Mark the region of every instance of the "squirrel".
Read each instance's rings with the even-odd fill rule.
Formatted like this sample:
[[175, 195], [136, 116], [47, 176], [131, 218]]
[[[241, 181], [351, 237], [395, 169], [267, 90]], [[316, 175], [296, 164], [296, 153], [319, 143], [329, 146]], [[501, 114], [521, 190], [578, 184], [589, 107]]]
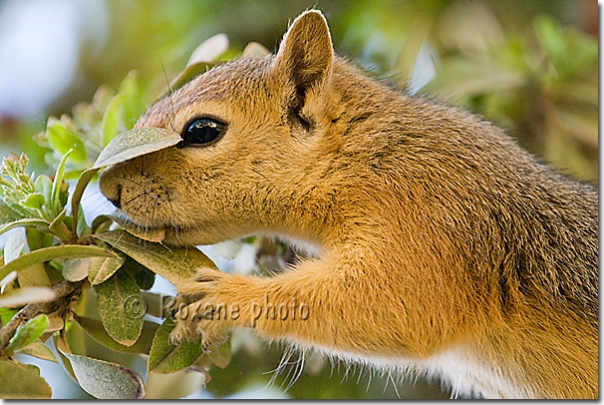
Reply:
[[[165, 229], [167, 244], [183, 246], [205, 245], [252, 235], [272, 236], [316, 252], [275, 277], [232, 274], [200, 268], [195, 279], [177, 286], [179, 305], [172, 337], [175, 342], [201, 337], [204, 348], [224, 340], [231, 328], [250, 327], [265, 340], [287, 342], [302, 350], [311, 348], [348, 361], [395, 369], [413, 368], [424, 374], [441, 376], [457, 392], [489, 398], [598, 398], [598, 200], [596, 188], [570, 179], [539, 162], [499, 128], [467, 112], [405, 93], [366, 75], [349, 62], [335, 55], [327, 22], [319, 10], [307, 10], [291, 23], [275, 54], [243, 58], [215, 66], [150, 107], [135, 127], [157, 127], [179, 132], [183, 140], [177, 145], [112, 166], [100, 173], [99, 190], [136, 225], [146, 229]], [[225, 306], [233, 312], [219, 316]]]

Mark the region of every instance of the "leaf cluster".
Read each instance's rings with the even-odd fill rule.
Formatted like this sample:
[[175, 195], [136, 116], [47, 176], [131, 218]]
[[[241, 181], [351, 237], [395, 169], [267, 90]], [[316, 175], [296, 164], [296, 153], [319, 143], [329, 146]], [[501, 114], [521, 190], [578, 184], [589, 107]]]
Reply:
[[[131, 129], [142, 111], [141, 92], [134, 72], [123, 80], [118, 92], [114, 95], [106, 88], [99, 88], [91, 104], [79, 103], [73, 110], [73, 117], [49, 118], [46, 130], [35, 137], [38, 143], [49, 148], [46, 160], [57, 169], [52, 177], [27, 173], [28, 160], [25, 154], [5, 157], [0, 168], [0, 234], [10, 231], [0, 259], [0, 398], [50, 398], [52, 391], [35, 366], [22, 363], [15, 358], [15, 354], [25, 354], [61, 364], [68, 374], [89, 394], [100, 399], [147, 397], [148, 385], [144, 377], [131, 367], [129, 356], [115, 357], [116, 353], [145, 357], [147, 365], [146, 379], [155, 381], [162, 376], [194, 371], [201, 376], [190, 384], [174, 388], [185, 396], [210, 379], [207, 370], [210, 365], [227, 366], [230, 356], [228, 343], [203, 353], [200, 340], [173, 345], [168, 337], [175, 325], [166, 312], [174, 297], [149, 292], [158, 274], [175, 284], [194, 276], [196, 268], [216, 266], [196, 248], [169, 248], [162, 244], [163, 234], [129, 227], [118, 215], [100, 215], [87, 223], [81, 203], [84, 190], [102, 168], [175, 145], [182, 138], [172, 131], [157, 129]], [[226, 36], [220, 35], [209, 39], [197, 49], [187, 67], [168, 88], [170, 92], [212, 66], [228, 47]], [[102, 347], [101, 351], [90, 350], [90, 338]], [[77, 178], [71, 192], [66, 177]], [[254, 52], [265, 51], [258, 46], [252, 46]]]

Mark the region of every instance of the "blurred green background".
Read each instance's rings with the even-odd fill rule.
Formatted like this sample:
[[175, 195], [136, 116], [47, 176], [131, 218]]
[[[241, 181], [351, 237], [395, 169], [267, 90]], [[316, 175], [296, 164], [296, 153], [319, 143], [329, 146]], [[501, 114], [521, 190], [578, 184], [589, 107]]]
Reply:
[[[147, 106], [184, 67], [194, 47], [216, 33], [227, 33], [233, 53], [240, 52], [249, 41], [257, 41], [274, 50], [289, 24], [300, 12], [313, 7], [322, 10], [329, 22], [336, 51], [377, 77], [424, 96], [468, 109], [501, 126], [525, 148], [577, 179], [598, 184], [598, 7], [595, 0], [362, 0], [346, 1], [324, 0], [251, 1], [189, 0], [0, 0], [0, 154], [25, 151], [31, 160], [30, 169], [51, 174], [43, 156], [49, 151], [34, 143], [32, 136], [45, 128], [48, 116], [60, 116], [81, 101], [89, 101], [99, 86], [106, 85], [115, 90], [131, 69], [138, 70]], [[283, 395], [296, 398], [428, 398], [449, 396], [447, 388], [410, 374], [404, 379], [314, 356], [308, 357], [297, 381]], [[282, 356], [282, 347], [260, 345], [251, 335], [241, 334], [230, 366], [212, 371], [205, 395], [222, 397], [255, 390], [267, 383]], [[288, 383], [288, 372], [297, 373], [296, 364], [291, 364], [272, 386], [276, 396]]]

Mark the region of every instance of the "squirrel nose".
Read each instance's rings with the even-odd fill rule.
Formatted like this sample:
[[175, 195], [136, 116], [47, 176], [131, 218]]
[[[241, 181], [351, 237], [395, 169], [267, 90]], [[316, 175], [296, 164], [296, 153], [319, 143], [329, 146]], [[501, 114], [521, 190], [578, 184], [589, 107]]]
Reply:
[[99, 188], [102, 194], [117, 208], [121, 208], [121, 203], [122, 185], [116, 180], [114, 176], [106, 176], [112, 169], [107, 169], [100, 175], [99, 182]]
[[121, 207], [121, 193], [122, 189], [121, 185], [117, 184], [115, 192], [116, 191], [115, 195], [110, 196], [106, 196], [109, 201], [117, 208], [120, 209]]

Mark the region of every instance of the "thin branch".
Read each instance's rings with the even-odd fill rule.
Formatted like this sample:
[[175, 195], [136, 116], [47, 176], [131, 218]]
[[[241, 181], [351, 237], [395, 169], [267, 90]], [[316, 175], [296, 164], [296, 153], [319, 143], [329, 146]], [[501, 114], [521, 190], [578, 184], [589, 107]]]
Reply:
[[49, 302], [54, 302], [67, 296], [77, 289], [81, 287], [84, 281], [75, 282], [63, 281], [52, 288], [56, 296], [52, 301], [37, 303], [31, 303], [27, 305], [18, 312], [5, 326], [0, 329], [0, 348], [2, 352], [16, 332], [17, 328], [22, 324], [28, 321], [37, 315], [40, 310]]

